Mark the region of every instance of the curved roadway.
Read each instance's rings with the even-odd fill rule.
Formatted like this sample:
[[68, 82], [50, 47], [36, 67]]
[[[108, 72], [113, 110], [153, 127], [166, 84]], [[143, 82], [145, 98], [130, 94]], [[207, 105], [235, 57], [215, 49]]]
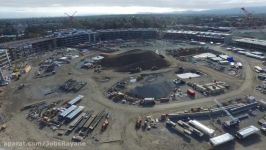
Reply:
[[[220, 101], [221, 101], [241, 95], [247, 95], [250, 90], [251, 92], [253, 88], [254, 90], [255, 84], [255, 75], [250, 65], [246, 59], [238, 56], [238, 55], [230, 52], [222, 51], [220, 47], [212, 47], [215, 51], [220, 51], [236, 58], [243, 64], [243, 72], [245, 77], [244, 81], [228, 75], [219, 72], [214, 70], [207, 67], [195, 65], [194, 64], [186, 63], [186, 65], [201, 70], [210, 74], [225, 78], [225, 80], [233, 80], [241, 82], [243, 82], [239, 89], [230, 92], [219, 96], [205, 98], [177, 103], [173, 103], [158, 105], [153, 106], [155, 107], [146, 107], [144, 108], [125, 105], [114, 103], [112, 101], [108, 100], [103, 96], [102, 97], [97, 99], [96, 101], [101, 104], [109, 108], [126, 112], [139, 113], [137, 114], [144, 113], [150, 113], [164, 111], [175, 110], [179, 110], [177, 109], [183, 110], [190, 106], [198, 105], [196, 106], [202, 105], [210, 103], [212, 103], [214, 98], [215, 98]], [[94, 83], [95, 91], [97, 93], [98, 85]], [[100, 93], [99, 93], [96, 95], [100, 95]]]

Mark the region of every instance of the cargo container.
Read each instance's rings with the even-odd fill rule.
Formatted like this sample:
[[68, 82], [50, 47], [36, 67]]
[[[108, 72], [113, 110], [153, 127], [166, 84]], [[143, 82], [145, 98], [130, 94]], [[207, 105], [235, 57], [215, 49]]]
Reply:
[[141, 105], [146, 106], [151, 105], [155, 105], [156, 103], [154, 98], [144, 98], [140, 103]]
[[234, 138], [231, 134], [227, 133], [225, 133], [225, 134], [214, 137], [210, 139], [210, 142], [212, 146], [218, 146], [234, 140]]
[[259, 132], [259, 129], [256, 127], [252, 125], [251, 126], [244, 128], [240, 130], [236, 133], [236, 137], [240, 139], [243, 139], [249, 136], [258, 132]]
[[205, 134], [212, 137], [213, 135], [214, 137], [215, 130], [212, 129], [208, 127], [196, 120], [189, 120], [189, 123], [196, 128], [201, 131]]
[[191, 97], [195, 97], [196, 95], [195, 91], [191, 89], [188, 89], [187, 91], [187, 95]]

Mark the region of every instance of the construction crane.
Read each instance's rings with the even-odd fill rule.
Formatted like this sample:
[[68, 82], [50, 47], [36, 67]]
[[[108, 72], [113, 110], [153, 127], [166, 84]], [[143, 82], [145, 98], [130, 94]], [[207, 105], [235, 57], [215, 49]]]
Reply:
[[247, 10], [243, 7], [240, 9], [243, 11], [247, 18], [253, 18], [253, 17], [252, 13]]
[[67, 13], [64, 13], [69, 19], [70, 22], [73, 23], [75, 15], [77, 14], [77, 11], [73, 12], [75, 13], [71, 13], [73, 14], [71, 15]]
[[70, 27], [74, 28], [72, 27], [78, 27], [76, 26], [81, 27], [83, 26], [77, 21], [79, 20], [75, 19], [75, 14], [76, 16], [77, 12], [76, 10], [75, 12], [71, 14], [65, 13], [63, 13], [67, 16], [69, 21], [68, 20]]
[[214, 101], [219, 107], [220, 108], [229, 116], [231, 120], [230, 120], [223, 122], [223, 126], [226, 127], [235, 127], [239, 125], [240, 121], [239, 119], [233, 116], [232, 115], [222, 104], [215, 99], [214, 100]]
[[245, 25], [247, 25], [249, 27], [255, 28], [259, 25], [257, 25], [254, 17], [252, 13], [247, 10], [246, 8], [242, 7], [241, 9], [245, 16]]

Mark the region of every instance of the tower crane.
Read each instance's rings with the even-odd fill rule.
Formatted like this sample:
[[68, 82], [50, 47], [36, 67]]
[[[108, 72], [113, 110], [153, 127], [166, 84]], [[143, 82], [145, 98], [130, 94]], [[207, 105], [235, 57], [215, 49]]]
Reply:
[[70, 15], [71, 14], [65, 13], [64, 13], [69, 19], [70, 22], [73, 23], [75, 15], [77, 14], [77, 11], [75, 11], [75, 12]]

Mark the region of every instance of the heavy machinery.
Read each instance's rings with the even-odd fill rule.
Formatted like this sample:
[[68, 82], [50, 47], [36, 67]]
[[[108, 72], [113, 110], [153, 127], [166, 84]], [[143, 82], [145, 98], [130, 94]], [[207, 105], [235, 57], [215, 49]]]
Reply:
[[230, 120], [228, 120], [222, 123], [223, 127], [227, 128], [234, 127], [238, 127], [240, 122], [241, 121], [237, 118], [233, 116], [232, 115], [227, 109], [225, 109], [223, 105], [215, 99], [214, 98], [214, 102], [227, 114], [230, 118]]
[[102, 126], [101, 130], [104, 131], [105, 131], [109, 124], [109, 122], [107, 118], [102, 125]]
[[140, 116], [136, 121], [135, 128], [138, 129], [141, 127], [142, 122], [142, 118]]
[[6, 124], [2, 124], [0, 127], [0, 132], [6, 129], [7, 127], [7, 125]]

